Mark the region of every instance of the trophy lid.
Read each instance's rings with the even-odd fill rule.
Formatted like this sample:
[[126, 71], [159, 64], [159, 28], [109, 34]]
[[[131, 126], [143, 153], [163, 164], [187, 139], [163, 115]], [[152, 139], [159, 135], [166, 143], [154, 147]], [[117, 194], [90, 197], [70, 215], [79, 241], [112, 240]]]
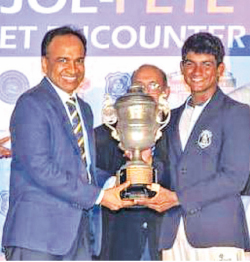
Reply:
[[143, 104], [151, 104], [151, 106], [154, 105], [156, 106], [156, 103], [152, 96], [149, 95], [143, 92], [142, 88], [139, 86], [131, 86], [128, 93], [125, 94], [117, 99], [114, 106], [115, 106], [115, 108], [119, 107], [119, 105], [124, 103]]

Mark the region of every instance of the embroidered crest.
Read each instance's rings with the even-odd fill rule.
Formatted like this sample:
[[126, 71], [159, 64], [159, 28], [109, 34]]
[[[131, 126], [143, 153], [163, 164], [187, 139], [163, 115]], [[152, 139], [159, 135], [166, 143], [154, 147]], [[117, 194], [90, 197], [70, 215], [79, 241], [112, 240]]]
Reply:
[[211, 145], [212, 141], [212, 132], [208, 130], [203, 130], [199, 136], [198, 141], [198, 145], [201, 146], [199, 147], [203, 149]]

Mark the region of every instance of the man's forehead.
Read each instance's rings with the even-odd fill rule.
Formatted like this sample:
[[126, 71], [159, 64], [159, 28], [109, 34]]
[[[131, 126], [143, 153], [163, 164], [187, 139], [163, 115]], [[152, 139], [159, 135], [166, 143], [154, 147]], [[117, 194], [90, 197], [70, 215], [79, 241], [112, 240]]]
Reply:
[[199, 53], [189, 52], [188, 54], [187, 52], [186, 59], [186, 60], [195, 61], [214, 61], [216, 60], [214, 55], [212, 54], [203, 53]]
[[161, 79], [162, 77], [160, 73], [154, 70], [145, 70], [140, 72], [139, 72], [134, 76], [134, 80], [143, 81], [152, 81], [150, 80], [154, 81], [156, 79]]

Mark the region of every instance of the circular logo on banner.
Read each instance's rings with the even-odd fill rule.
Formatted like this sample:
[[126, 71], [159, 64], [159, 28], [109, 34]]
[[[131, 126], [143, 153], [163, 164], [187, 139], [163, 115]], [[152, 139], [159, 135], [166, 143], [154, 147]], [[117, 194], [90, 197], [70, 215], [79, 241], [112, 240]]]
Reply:
[[130, 79], [130, 75], [127, 73], [122, 73], [118, 72], [116, 73], [111, 73], [106, 76], [106, 89], [105, 87], [106, 93], [107, 93], [115, 100], [119, 97], [123, 95], [127, 92], [129, 88], [131, 83]]
[[5, 216], [7, 215], [7, 213], [9, 205], [9, 191], [4, 190], [0, 192], [0, 214], [1, 214]]
[[14, 70], [10, 70], [5, 72], [0, 75], [0, 99], [4, 102], [10, 104], [15, 104], [19, 96], [25, 91], [29, 89], [29, 83], [27, 77], [22, 73], [18, 71]]

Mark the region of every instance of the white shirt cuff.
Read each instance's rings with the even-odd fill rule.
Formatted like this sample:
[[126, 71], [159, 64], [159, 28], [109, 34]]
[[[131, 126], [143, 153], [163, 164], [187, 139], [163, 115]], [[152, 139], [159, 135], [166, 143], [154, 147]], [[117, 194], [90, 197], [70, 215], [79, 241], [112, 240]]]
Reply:
[[104, 185], [95, 203], [97, 205], [99, 205], [101, 202], [104, 195], [104, 190], [107, 189], [114, 187], [116, 183], [116, 176], [110, 176], [112, 177], [108, 178], [104, 184]]

